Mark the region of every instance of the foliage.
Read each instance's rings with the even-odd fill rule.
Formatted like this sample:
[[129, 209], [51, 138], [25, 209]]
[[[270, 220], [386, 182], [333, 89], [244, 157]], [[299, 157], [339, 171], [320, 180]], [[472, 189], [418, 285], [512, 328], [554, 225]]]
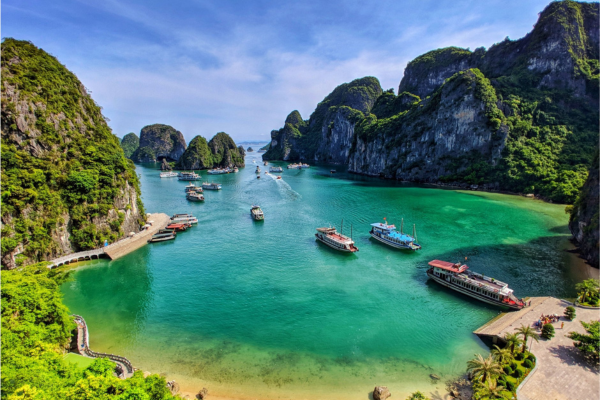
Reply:
[[419, 391], [413, 393], [405, 400], [432, 400]]
[[523, 366], [527, 368], [533, 368], [534, 364], [533, 363], [530, 359], [525, 359], [523, 362]]
[[587, 279], [582, 282], [577, 284], [576, 287], [579, 296], [578, 299], [581, 303], [585, 303], [596, 306], [598, 305], [600, 298], [600, 281], [597, 279]]
[[488, 377], [494, 377], [500, 375], [502, 372], [502, 368], [500, 364], [490, 354], [485, 360], [481, 354], [476, 354], [474, 359], [467, 362], [467, 371], [470, 371], [475, 379], [485, 383]]
[[553, 325], [549, 323], [550, 324], [545, 324], [542, 328], [541, 335], [542, 337], [548, 340], [552, 339], [555, 335], [555, 330]]
[[514, 354], [514, 349], [519, 346], [522, 342], [522, 341], [518, 336], [517, 334], [510, 333], [506, 333], [504, 337], [504, 341], [506, 342], [506, 346], [511, 348], [511, 354]]
[[138, 149], [139, 145], [139, 137], [135, 133], [131, 132], [124, 136], [120, 144], [124, 152], [126, 158], [130, 158], [134, 152]]
[[513, 357], [511, 350], [511, 349], [507, 347], [501, 348], [497, 345], [494, 345], [494, 347], [491, 352], [492, 355], [495, 360], [501, 364], [505, 364], [511, 361], [512, 361]]
[[213, 165], [216, 166], [226, 167], [232, 165], [244, 166], [244, 161], [243, 156], [233, 140], [229, 135], [224, 132], [219, 132], [207, 143], [212, 153]]
[[67, 279], [67, 275], [56, 270], [49, 270], [44, 263], [26, 267], [21, 270], [3, 271], [1, 275], [1, 346], [2, 354], [1, 399], [65, 399], [70, 400], [91, 399], [121, 399], [174, 400], [167, 389], [165, 379], [156, 375], [144, 378], [142, 371], [137, 371], [131, 379], [123, 380], [113, 377], [114, 364], [106, 359], [96, 359], [89, 367], [82, 369], [71, 363], [64, 361], [62, 354], [64, 347], [69, 343], [72, 331], [75, 327], [67, 308], [63, 305], [59, 285]]
[[517, 330], [518, 335], [522, 336], [523, 341], [522, 346], [522, 351], [521, 353], [525, 354], [527, 339], [530, 337], [537, 342], [539, 341], [539, 337], [537, 333], [529, 326], [520, 325], [522, 326], [514, 329]]
[[513, 369], [508, 365], [505, 365], [503, 368], [504, 373], [508, 375], [511, 375], [513, 373]]
[[473, 399], [500, 399], [504, 398], [503, 392], [505, 392], [505, 388], [497, 383], [497, 381], [491, 379], [486, 382], [477, 383], [473, 386], [474, 390]]
[[[2, 109], [1, 200], [3, 221], [8, 221], [2, 231], [2, 253], [10, 252], [20, 243], [24, 245], [24, 257], [36, 262], [60, 251], [56, 237], [64, 234], [56, 231], [69, 219], [70, 240], [74, 247], [81, 250], [99, 246], [106, 240], [113, 242], [122, 234], [120, 226], [111, 225], [110, 221], [117, 218], [117, 211], [108, 219], [109, 210], [114, 210], [117, 197], [130, 185], [140, 195], [139, 183], [134, 165], [125, 158], [118, 139], [107, 125], [99, 107], [91, 98], [77, 78], [53, 57], [29, 42], [7, 38], [2, 43]], [[5, 97], [9, 88], [14, 91], [19, 104], [29, 104], [30, 111], [25, 128], [22, 123], [17, 127], [18, 117], [23, 118], [12, 99]], [[97, 217], [107, 217], [109, 223], [98, 228], [93, 221]]]
[[567, 306], [564, 311], [564, 315], [570, 320], [574, 320], [576, 317], [576, 309], [572, 306]]
[[588, 323], [581, 321], [582, 325], [588, 334], [584, 334], [576, 332], [569, 332], [568, 337], [574, 340], [574, 346], [578, 348], [585, 356], [590, 361], [595, 364], [600, 364], [600, 321], [592, 321]]

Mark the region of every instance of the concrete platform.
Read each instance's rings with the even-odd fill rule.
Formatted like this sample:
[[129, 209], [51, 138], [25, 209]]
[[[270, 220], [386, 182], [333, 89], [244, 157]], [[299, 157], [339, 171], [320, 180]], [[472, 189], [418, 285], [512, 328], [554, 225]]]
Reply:
[[151, 214], [146, 220], [153, 221], [152, 226], [145, 230], [138, 232], [132, 237], [124, 238], [104, 248], [104, 253], [110, 258], [114, 260], [140, 248], [145, 245], [148, 241], [157, 231], [166, 227], [170, 222], [170, 218], [167, 214], [161, 213]]

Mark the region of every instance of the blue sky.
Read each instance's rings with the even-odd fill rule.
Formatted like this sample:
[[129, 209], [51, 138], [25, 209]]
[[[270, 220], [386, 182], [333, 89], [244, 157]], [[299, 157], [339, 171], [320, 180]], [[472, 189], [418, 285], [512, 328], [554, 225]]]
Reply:
[[28, 40], [55, 56], [80, 78], [110, 120], [109, 124], [118, 137], [132, 131], [138, 134], [143, 126], [154, 123], [168, 124], [183, 132], [187, 142], [199, 134], [208, 138], [220, 131], [228, 132], [235, 140], [270, 140], [270, 131], [281, 127], [287, 114], [296, 108], [306, 120], [318, 103], [339, 84], [365, 76], [378, 77], [384, 89], [397, 88], [407, 62], [430, 50], [453, 45], [473, 49], [502, 41], [507, 36], [516, 40], [529, 32], [548, 1], [530, 0], [448, 1], [444, 0], [346, 1], [245, 1], [67, 0], [3, 0], [2, 5], [2, 36]]

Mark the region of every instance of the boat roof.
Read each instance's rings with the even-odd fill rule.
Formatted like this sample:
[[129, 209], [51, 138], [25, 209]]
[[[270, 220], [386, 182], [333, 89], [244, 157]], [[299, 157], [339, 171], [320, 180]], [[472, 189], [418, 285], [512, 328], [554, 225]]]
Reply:
[[394, 230], [396, 229], [395, 225], [391, 225], [382, 223], [374, 223], [370, 225], [372, 226], [383, 230]]
[[458, 273], [463, 272], [469, 268], [466, 264], [460, 265], [460, 263], [454, 263], [438, 260], [434, 260], [430, 262], [429, 261], [429, 265], [435, 267], [443, 269], [452, 272]]
[[316, 228], [317, 231], [325, 233], [331, 232], [335, 232], [337, 230], [334, 228], [327, 227], [323, 227], [321, 228]]
[[172, 223], [167, 226], [167, 228], [170, 227], [181, 227], [186, 226], [186, 224], [180, 223]]

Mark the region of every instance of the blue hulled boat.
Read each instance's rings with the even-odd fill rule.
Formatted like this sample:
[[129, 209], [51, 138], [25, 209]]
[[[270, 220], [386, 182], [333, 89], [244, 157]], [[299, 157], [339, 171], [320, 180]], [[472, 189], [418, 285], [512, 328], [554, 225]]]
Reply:
[[372, 228], [370, 234], [373, 238], [385, 244], [395, 248], [412, 250], [416, 251], [421, 249], [421, 246], [417, 242], [415, 225], [413, 225], [413, 235], [403, 234], [403, 221], [402, 219], [400, 232], [397, 231], [395, 225], [388, 225], [384, 217], [384, 223], [375, 223], [371, 224]]

